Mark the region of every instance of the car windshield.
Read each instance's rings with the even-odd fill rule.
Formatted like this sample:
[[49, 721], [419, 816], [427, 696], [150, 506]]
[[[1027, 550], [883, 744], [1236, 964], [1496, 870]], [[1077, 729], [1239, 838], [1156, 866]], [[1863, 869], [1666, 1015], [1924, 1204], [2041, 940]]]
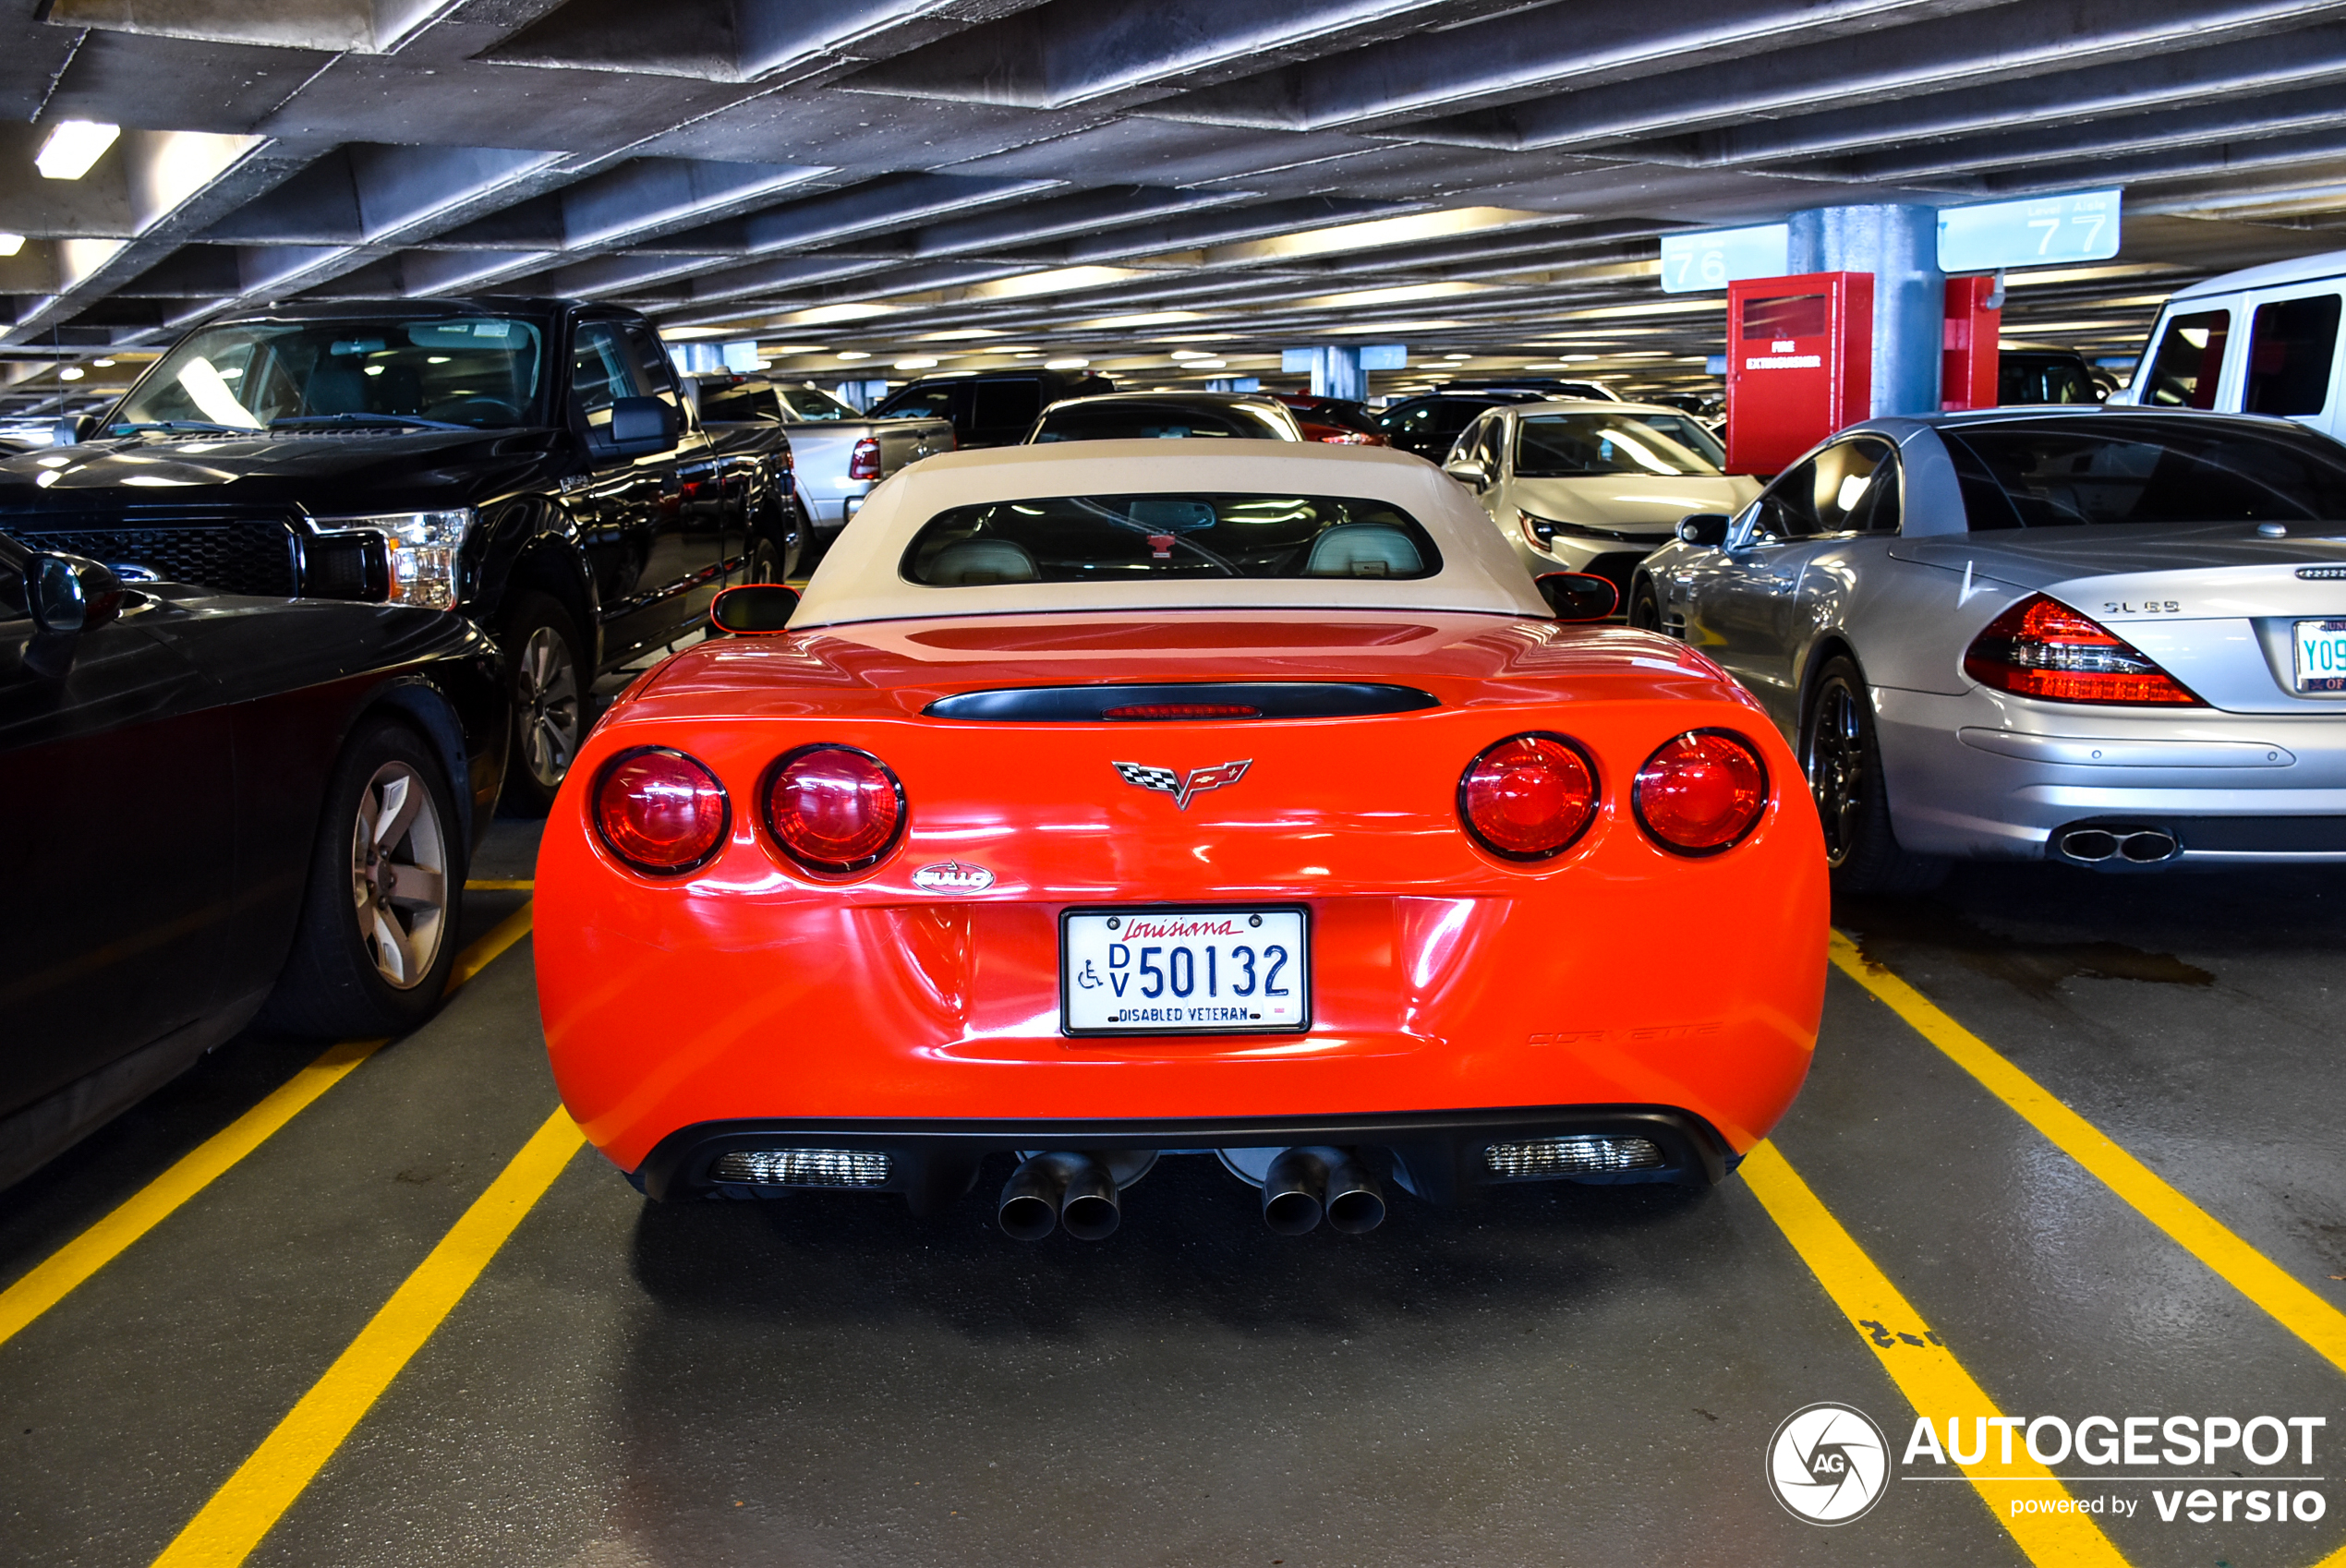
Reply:
[[1184, 493], [1024, 499], [950, 509], [931, 518], [916, 534], [901, 561], [901, 574], [912, 583], [937, 587], [1034, 583], [1116, 582], [1207, 577], [1269, 579], [1321, 578], [1408, 580], [1431, 577], [1442, 567], [1434, 543], [1419, 521], [1390, 502], [1355, 498], [1227, 493]]
[[786, 420], [792, 422], [828, 422], [863, 419], [863, 416], [849, 404], [828, 393], [810, 386], [783, 386], [776, 389], [782, 401]]
[[284, 425], [369, 425], [502, 428], [542, 422], [543, 339], [538, 325], [511, 318], [237, 322], [201, 329], [177, 346], [143, 377], [110, 420], [110, 428], [170, 427], [257, 430]]
[[1632, 416], [1638, 422], [1657, 429], [1682, 446], [1706, 459], [1716, 467], [1723, 469], [1725, 455], [1723, 447], [1709, 428], [1699, 419], [1689, 415], [1640, 412]]
[[2266, 430], [2226, 422], [2201, 428], [2175, 428], [2183, 422], [2101, 416], [2057, 424], [1997, 426], [1941, 432], [1957, 471], [1971, 530], [2089, 525], [2325, 521], [2346, 520], [2346, 452], [2319, 437], [2285, 428]]
[[1520, 478], [1618, 476], [1717, 476], [1722, 472], [1715, 463], [1673, 440], [1644, 420], [1626, 415], [1578, 413], [1527, 416], [1519, 421], [1514, 472]]
[[1094, 440], [1213, 439], [1295, 440], [1295, 433], [1277, 411], [1241, 404], [1200, 404], [1120, 400], [1064, 404], [1046, 411], [1030, 440], [1035, 443]]

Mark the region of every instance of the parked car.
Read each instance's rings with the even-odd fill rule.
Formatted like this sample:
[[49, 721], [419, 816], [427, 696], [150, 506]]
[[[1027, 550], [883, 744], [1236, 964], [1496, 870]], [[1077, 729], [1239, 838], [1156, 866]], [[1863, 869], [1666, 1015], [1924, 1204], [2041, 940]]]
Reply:
[[944, 418], [951, 424], [959, 449], [1020, 444], [1044, 407], [1065, 398], [1113, 392], [1114, 383], [1104, 376], [1035, 369], [1017, 369], [923, 378], [901, 389], [871, 410], [871, 418]]
[[1306, 439], [1293, 413], [1275, 398], [1259, 394], [1174, 392], [1112, 393], [1063, 400], [1044, 410], [1026, 437], [1025, 444], [1046, 444], [1069, 440], [1196, 439], [1232, 439], [1300, 441]]
[[[1806, 1074], [1820, 1014], [1827, 912], [1822, 849], [1789, 748], [1708, 659], [1645, 633], [1559, 625], [1555, 606], [1586, 615], [1588, 580], [1563, 576], [1547, 601], [1459, 488], [1427, 464], [1381, 449], [1183, 440], [1094, 442], [931, 458], [877, 489], [798, 603], [788, 588], [734, 588], [715, 619], [751, 634], [685, 649], [614, 706], [596, 731], [542, 842], [537, 882], [539, 999], [559, 1090], [600, 1152], [654, 1198], [778, 1195], [802, 1186], [898, 1192], [927, 1212], [960, 1200], [989, 1156], [1013, 1166], [996, 1212], [1013, 1236], [1106, 1235], [1125, 1193], [1162, 1153], [1212, 1156], [1257, 1188], [1274, 1230], [1370, 1229], [1395, 1188], [1439, 1202], [1485, 1184], [1530, 1180], [1717, 1182], [1784, 1111]], [[1766, 911], [1692, 963], [1653, 934], [1718, 909]]]
[[1566, 398], [1619, 402], [1619, 394], [1601, 380], [1524, 376], [1475, 379], [1455, 379], [1439, 383], [1434, 391], [1446, 393], [1487, 392], [1533, 392], [1549, 398]]
[[2346, 337], [2340, 334], [2341, 306], [2346, 304], [2346, 251], [2334, 251], [2224, 274], [2179, 290], [2163, 307], [2129, 387], [2109, 401], [2153, 408], [2189, 408], [2289, 416], [2340, 440], [2346, 440]]
[[2054, 348], [2023, 347], [2001, 349], [1999, 354], [1998, 397], [1999, 405], [2073, 404], [2096, 404], [2103, 399], [2092, 368], [2075, 351]]
[[1392, 443], [1379, 427], [1375, 412], [1360, 402], [1301, 393], [1273, 394], [1295, 415], [1305, 440], [1342, 445], [1388, 445]]
[[809, 531], [804, 562], [817, 561], [873, 486], [910, 463], [956, 447], [952, 427], [946, 418], [869, 418], [833, 395], [813, 386], [773, 382], [760, 376], [701, 376], [694, 379], [701, 421], [721, 445], [734, 430], [772, 429], [784, 440], [797, 507]]
[[[767, 464], [729, 460], [683, 408], [668, 355], [643, 317], [614, 308], [558, 299], [345, 301], [274, 308], [202, 325], [147, 369], [84, 444], [0, 460], [0, 525], [35, 544], [226, 592], [271, 597], [379, 597], [467, 615], [492, 632], [506, 653], [516, 730], [503, 798], [513, 809], [543, 812], [577, 751], [592, 680], [696, 627], [716, 588], [787, 559], [794, 516], [780, 473]], [[389, 579], [367, 585], [323, 576], [313, 562], [321, 545], [357, 531], [388, 541]]]
[[1422, 394], [1387, 407], [1376, 416], [1377, 426], [1391, 445], [1438, 464], [1446, 459], [1458, 435], [1486, 409], [1502, 404], [1543, 402], [1552, 394], [1528, 388], [1508, 391], [1439, 392]]
[[[412, 1028], [435, 1006], [453, 964], [466, 863], [494, 809], [508, 731], [499, 650], [467, 621], [427, 609], [221, 596], [169, 584], [127, 585], [99, 562], [0, 539], [0, 821], [11, 826], [0, 849], [0, 951], [6, 951], [6, 1051], [0, 1051], [0, 1187], [16, 1180], [184, 1069], [259, 1015], [278, 1029], [334, 1037], [377, 1037]], [[312, 570], [381, 577], [390, 566], [380, 539], [322, 543]]]
[[1666, 407], [1614, 402], [1545, 401], [1493, 406], [1460, 435], [1444, 469], [1468, 486], [1531, 574], [1566, 570], [1602, 576], [1614, 585], [1624, 609], [1628, 603], [1632, 573], [1646, 555], [1675, 538], [1677, 521], [1690, 510], [1735, 512], [1760, 492], [1757, 480], [1723, 473], [1723, 450], [1694, 416]]
[[2256, 864], [2346, 859], [2346, 449], [2286, 420], [2093, 407], [1992, 411], [1861, 423], [1797, 462], [1735, 517], [1695, 516], [1639, 569], [1630, 619], [1700, 647], [1745, 683], [1797, 748], [1816, 796], [1837, 886], [1853, 889], [1927, 887], [1953, 858], [2049, 860], [2118, 871], [2202, 862]]

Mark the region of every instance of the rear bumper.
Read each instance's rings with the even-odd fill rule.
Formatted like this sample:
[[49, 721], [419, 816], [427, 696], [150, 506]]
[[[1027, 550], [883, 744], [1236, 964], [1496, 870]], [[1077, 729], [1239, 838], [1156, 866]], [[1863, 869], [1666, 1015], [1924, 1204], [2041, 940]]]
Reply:
[[987, 1155], [1037, 1151], [1190, 1152], [1324, 1145], [1373, 1152], [1401, 1185], [1429, 1201], [1449, 1204], [1477, 1188], [1530, 1179], [1493, 1175], [1483, 1156], [1492, 1144], [1574, 1136], [1646, 1138], [1662, 1148], [1664, 1164], [1633, 1172], [1557, 1178], [1610, 1184], [1636, 1181], [1706, 1187], [1719, 1183], [1740, 1159], [1711, 1124], [1685, 1110], [1657, 1106], [1595, 1105], [1529, 1107], [1388, 1115], [1119, 1120], [726, 1121], [684, 1127], [661, 1140], [629, 1177], [650, 1197], [661, 1200], [708, 1195], [760, 1197], [768, 1190], [715, 1180], [710, 1169], [723, 1153], [749, 1150], [837, 1149], [882, 1152], [889, 1156], [889, 1177], [865, 1190], [898, 1192], [916, 1212], [936, 1212], [967, 1193]]
[[2346, 718], [2170, 710], [2149, 714], [2093, 706], [2056, 707], [1981, 691], [1957, 696], [1884, 689], [1877, 692], [1879, 730], [1895, 831], [1903, 846], [1918, 853], [1985, 859], [2065, 859], [2051, 847], [2055, 836], [2084, 826], [2159, 830], [2174, 836], [2180, 850], [2163, 864], [2346, 861]]

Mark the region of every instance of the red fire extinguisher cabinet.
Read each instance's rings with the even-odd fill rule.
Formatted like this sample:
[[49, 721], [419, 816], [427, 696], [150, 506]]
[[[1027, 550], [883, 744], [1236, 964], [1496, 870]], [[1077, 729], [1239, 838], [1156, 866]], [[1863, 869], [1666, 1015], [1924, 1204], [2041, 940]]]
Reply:
[[1773, 475], [1832, 433], [1867, 416], [1870, 413], [1873, 302], [1873, 276], [1864, 272], [1830, 272], [1735, 281], [1729, 284], [1726, 426], [1728, 470], [1741, 474]]

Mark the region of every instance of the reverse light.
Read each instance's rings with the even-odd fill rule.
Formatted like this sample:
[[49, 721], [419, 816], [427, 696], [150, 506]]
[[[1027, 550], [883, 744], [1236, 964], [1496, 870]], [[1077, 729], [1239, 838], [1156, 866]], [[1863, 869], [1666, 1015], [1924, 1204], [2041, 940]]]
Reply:
[[1482, 1152], [1485, 1169], [1499, 1179], [1536, 1179], [1658, 1168], [1668, 1163], [1661, 1146], [1651, 1139], [1632, 1136], [1614, 1137], [1581, 1135], [1554, 1137], [1489, 1145]]
[[1741, 840], [1760, 820], [1769, 799], [1766, 771], [1754, 748], [1740, 737], [1722, 730], [1699, 730], [1679, 735], [1659, 748], [1638, 772], [1632, 793], [1633, 811], [1648, 835], [1663, 847], [1678, 853], [1699, 856], [1722, 852]]
[[1553, 553], [1554, 540], [1558, 526], [1555, 523], [1518, 509], [1518, 525], [1524, 538], [1531, 547], [1543, 552]]
[[603, 766], [593, 794], [592, 812], [598, 831], [609, 851], [634, 868], [653, 875], [678, 875], [695, 869], [707, 861], [723, 843], [730, 818], [729, 800], [715, 776], [700, 762], [671, 748], [646, 747], [623, 754]]
[[1506, 859], [1527, 862], [1552, 859], [1577, 841], [1595, 817], [1599, 794], [1592, 766], [1574, 742], [1552, 734], [1528, 733], [1506, 739], [1483, 750], [1467, 767], [1458, 785], [1458, 811], [1467, 830], [1488, 850]]
[[853, 873], [875, 864], [898, 841], [907, 813], [901, 781], [882, 762], [867, 754], [845, 746], [818, 744], [787, 754], [771, 770], [763, 798], [768, 831], [790, 857], [812, 870], [830, 874]]
[[852, 450], [848, 468], [848, 478], [854, 481], [875, 481], [880, 478], [881, 457], [879, 441], [875, 438], [867, 437], [858, 440]]
[[384, 536], [390, 564], [390, 601], [441, 609], [454, 609], [460, 597], [460, 556], [478, 514], [470, 508], [447, 511], [315, 519], [320, 528], [336, 530], [370, 529]]
[[709, 1178], [717, 1182], [808, 1188], [875, 1188], [886, 1185], [890, 1170], [890, 1157], [883, 1151], [792, 1148], [786, 1149], [732, 1151], [720, 1155], [710, 1167]]
[[2013, 604], [1989, 623], [1972, 643], [1963, 658], [1965, 674], [1985, 686], [2044, 700], [2081, 703], [2162, 706], [2206, 706], [2155, 662], [2094, 620], [2040, 593]]

